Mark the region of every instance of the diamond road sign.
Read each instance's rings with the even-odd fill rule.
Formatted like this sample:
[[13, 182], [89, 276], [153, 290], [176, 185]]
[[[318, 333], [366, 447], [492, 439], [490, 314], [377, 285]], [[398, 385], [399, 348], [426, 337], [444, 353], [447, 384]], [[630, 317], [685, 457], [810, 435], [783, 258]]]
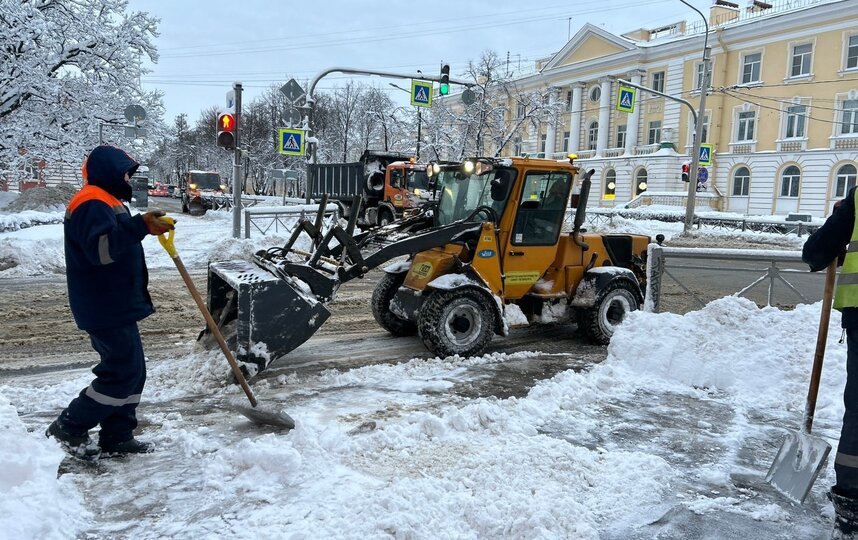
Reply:
[[636, 89], [632, 87], [624, 86], [620, 85], [619, 89], [616, 110], [623, 112], [632, 113], [634, 109]]
[[305, 92], [301, 87], [294, 79], [291, 79], [279, 89], [290, 102], [294, 103], [300, 99], [305, 93]]
[[425, 107], [431, 107], [432, 99], [433, 83], [425, 81], [412, 80], [411, 93], [411, 104], [416, 106]]
[[303, 130], [295, 129], [279, 128], [278, 149], [279, 154], [301, 156], [305, 154], [305, 133]]

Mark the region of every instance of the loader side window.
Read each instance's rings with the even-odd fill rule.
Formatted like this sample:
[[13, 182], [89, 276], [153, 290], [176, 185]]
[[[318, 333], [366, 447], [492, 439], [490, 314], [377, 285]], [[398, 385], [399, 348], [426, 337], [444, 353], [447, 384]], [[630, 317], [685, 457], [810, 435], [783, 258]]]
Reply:
[[551, 245], [555, 243], [562, 227], [568, 202], [571, 175], [566, 172], [540, 172], [529, 172], [525, 178], [521, 200], [521, 204], [517, 212], [512, 241], [513, 245]]

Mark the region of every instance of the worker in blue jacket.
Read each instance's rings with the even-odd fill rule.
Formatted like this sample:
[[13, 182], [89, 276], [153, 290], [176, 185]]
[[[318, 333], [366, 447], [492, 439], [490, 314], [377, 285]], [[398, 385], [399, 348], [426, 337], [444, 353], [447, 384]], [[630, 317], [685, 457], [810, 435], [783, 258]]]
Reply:
[[833, 503], [836, 517], [833, 538], [858, 540], [858, 259], [858, 227], [856, 223], [856, 189], [852, 188], [844, 199], [836, 204], [832, 213], [821, 227], [809, 237], [803, 248], [802, 258], [814, 272], [824, 269], [846, 251], [845, 261], [839, 273], [833, 306], [841, 312], [841, 319], [847, 340], [846, 380], [843, 397], [845, 409], [834, 465], [836, 482], [828, 494]]
[[[152, 446], [133, 438], [133, 431], [137, 425], [136, 413], [146, 377], [145, 359], [137, 322], [155, 312], [147, 289], [148, 275], [141, 241], [147, 234], [161, 235], [174, 227], [160, 218], [165, 213], [157, 211], [132, 216], [122, 201], [130, 202], [132, 193], [130, 179], [140, 165], [126, 153], [117, 147], [102, 145], [93, 149], [83, 164], [84, 186], [69, 203], [64, 220], [64, 241], [69, 304], [77, 326], [88, 333], [93, 347], [100, 356], [100, 363], [92, 369], [96, 377], [69, 405], [49, 427], [46, 434], [60, 441], [67, 450], [80, 457], [149, 452]], [[97, 425], [101, 425], [97, 447], [87, 433]]]

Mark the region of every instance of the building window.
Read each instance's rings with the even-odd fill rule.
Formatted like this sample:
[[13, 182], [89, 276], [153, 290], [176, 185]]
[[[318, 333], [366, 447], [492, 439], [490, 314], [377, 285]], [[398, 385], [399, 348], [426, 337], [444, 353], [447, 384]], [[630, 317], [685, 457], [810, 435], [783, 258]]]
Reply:
[[749, 196], [750, 171], [747, 167], [741, 166], [734, 172], [733, 179], [732, 196]]
[[743, 61], [743, 67], [741, 83], [744, 84], [758, 82], [760, 81], [761, 63], [761, 59], [762, 53], [752, 53], [744, 56]]
[[665, 72], [663, 71], [653, 72], [651, 78], [651, 88], [656, 91], [660, 92], [664, 92], [665, 76]]
[[617, 133], [616, 148], [625, 148], [626, 139], [627, 131], [627, 125], [617, 125]]
[[569, 147], [570, 139], [570, 133], [569, 131], [565, 131], [563, 132], [562, 141], [562, 147], [565, 151], [570, 152], [573, 150]]
[[647, 183], [647, 173], [646, 169], [641, 169], [636, 172], [635, 178], [635, 192], [636, 196], [646, 191], [648, 186]]
[[608, 199], [612, 199], [615, 197], [616, 187], [616, 173], [614, 169], [608, 169], [605, 174], [604, 189], [604, 194], [603, 198]]
[[[708, 113], [703, 116], [703, 120], [702, 133], [701, 143], [706, 143], [708, 140], [708, 130], [710, 122], [710, 118]], [[688, 142], [688, 146], [693, 146], [694, 142], [694, 135], [696, 127], [693, 116], [689, 114], [689, 121]]]
[[539, 144], [539, 152], [544, 155], [546, 151], [547, 135], [548, 134], [542, 134], [540, 135]]
[[840, 135], [858, 135], [858, 99], [846, 100], [842, 102], [841, 112], [840, 131]]
[[848, 191], [856, 185], [856, 178], [858, 178], [858, 171], [854, 165], [848, 164], [841, 167], [837, 172], [836, 178], [835, 197], [842, 198], [848, 193]]
[[788, 166], [782, 174], [782, 179], [780, 194], [781, 197], [798, 197], [799, 192], [800, 176], [801, 176], [800, 169], [796, 166]]
[[754, 141], [755, 119], [755, 112], [753, 111], [739, 112], [737, 123], [738, 127], [737, 134], [737, 141], [741, 142]]
[[847, 48], [846, 61], [846, 69], [853, 69], [858, 68], [858, 35], [854, 35], [849, 37]]
[[695, 68], [695, 81], [693, 89], [698, 91], [702, 88], [703, 84], [704, 72], [704, 63], [698, 62]]
[[522, 141], [521, 137], [517, 136], [514, 138], [513, 145], [513, 155], [517, 156], [521, 156], [522, 154]]
[[792, 55], [790, 75], [792, 77], [797, 77], [810, 75], [811, 71], [812, 44], [795, 45], [792, 50]]
[[517, 115], [516, 117], [520, 119], [525, 117], [526, 113], [526, 107], [524, 103], [518, 103], [517, 108]]
[[566, 92], [566, 110], [571, 112], [572, 108], [572, 102], [573, 92], [570, 90]]
[[600, 100], [601, 96], [601, 87], [599, 86], [594, 86], [591, 90], [589, 95], [590, 101], [594, 102], [598, 102]]
[[588, 150], [595, 150], [597, 147], [598, 130], [599, 128], [598, 121], [594, 121], [590, 123], [588, 130]]
[[804, 138], [806, 131], [806, 124], [807, 106], [803, 105], [792, 105], [787, 108], [786, 115], [785, 138]]
[[649, 121], [648, 136], [648, 145], [658, 144], [661, 139], [661, 131], [662, 121]]

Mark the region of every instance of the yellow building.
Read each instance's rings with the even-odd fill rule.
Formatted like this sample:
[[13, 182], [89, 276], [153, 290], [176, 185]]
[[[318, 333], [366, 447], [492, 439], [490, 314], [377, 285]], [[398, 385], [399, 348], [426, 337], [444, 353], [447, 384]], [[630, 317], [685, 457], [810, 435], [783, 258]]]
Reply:
[[[716, 0], [709, 13], [712, 80], [706, 103], [704, 141], [715, 146], [706, 197], [722, 210], [748, 214], [778, 214], [801, 213], [824, 217], [856, 181], [858, 174], [858, 0], [752, 0], [747, 6]], [[561, 157], [568, 151], [577, 152], [583, 166], [596, 169], [590, 203], [610, 206], [632, 200], [643, 191], [680, 193], [688, 187], [681, 179], [681, 165], [690, 161], [694, 125], [689, 108], [677, 102], [638, 90], [633, 114], [616, 111], [617, 79], [625, 79], [690, 101], [697, 110], [703, 73], [704, 29], [702, 19], [614, 35], [592, 24], [584, 25], [558, 53], [537, 63], [537, 73], [514, 81], [521, 90], [549, 90], [549, 102], [560, 104], [563, 112], [540, 128], [521, 132], [519, 141], [503, 149], [505, 154], [519, 151]]]

